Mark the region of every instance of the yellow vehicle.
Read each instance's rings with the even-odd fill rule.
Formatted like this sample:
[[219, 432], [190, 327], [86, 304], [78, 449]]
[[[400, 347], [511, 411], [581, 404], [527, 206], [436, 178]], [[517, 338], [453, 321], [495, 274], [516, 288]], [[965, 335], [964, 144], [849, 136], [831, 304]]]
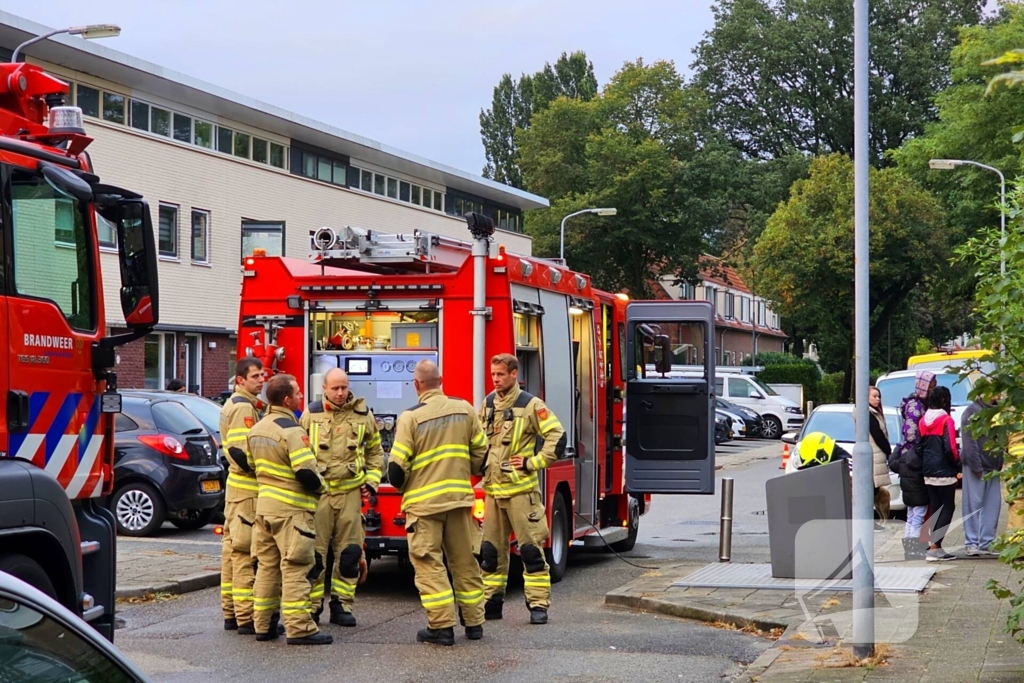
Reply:
[[921, 370], [925, 369], [936, 370], [941, 370], [951, 366], [958, 367], [964, 364], [971, 359], [983, 359], [992, 354], [991, 350], [983, 349], [962, 349], [911, 356], [907, 361], [907, 370]]

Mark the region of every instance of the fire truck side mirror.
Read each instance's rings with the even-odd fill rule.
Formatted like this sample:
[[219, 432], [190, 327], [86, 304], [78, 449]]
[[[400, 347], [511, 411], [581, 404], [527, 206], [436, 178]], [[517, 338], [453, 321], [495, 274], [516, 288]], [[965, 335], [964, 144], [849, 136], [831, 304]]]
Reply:
[[120, 294], [122, 309], [128, 327], [136, 329], [153, 327], [158, 321], [158, 284], [156, 247], [149, 206], [144, 200], [138, 199], [120, 200], [110, 209], [104, 211], [105, 217], [115, 212], [121, 279]]

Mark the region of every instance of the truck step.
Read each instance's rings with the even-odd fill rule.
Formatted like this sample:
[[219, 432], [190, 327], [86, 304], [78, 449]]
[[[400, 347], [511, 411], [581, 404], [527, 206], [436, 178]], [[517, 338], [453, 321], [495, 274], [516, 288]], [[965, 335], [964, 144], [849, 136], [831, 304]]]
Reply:
[[607, 527], [595, 533], [592, 529], [590, 534], [583, 537], [583, 543], [585, 547], [604, 547], [606, 543], [611, 544], [624, 540], [628, 537], [629, 532], [628, 527]]
[[83, 541], [80, 544], [82, 556], [92, 555], [100, 550], [101, 546], [100, 542], [96, 541]]

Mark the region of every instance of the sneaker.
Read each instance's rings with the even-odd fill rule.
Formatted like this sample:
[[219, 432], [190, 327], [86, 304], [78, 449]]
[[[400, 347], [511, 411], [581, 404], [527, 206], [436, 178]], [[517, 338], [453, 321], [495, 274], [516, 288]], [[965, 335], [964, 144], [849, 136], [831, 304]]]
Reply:
[[978, 547], [974, 546], [966, 546], [965, 551], [966, 555], [970, 557], [979, 557], [984, 556], [982, 552]]
[[886, 530], [884, 524], [878, 521], [874, 521], [874, 531], [879, 532]]
[[482, 639], [483, 635], [483, 629], [481, 624], [477, 626], [465, 626], [465, 632], [467, 639], [472, 640], [477, 640]]
[[333, 641], [333, 637], [329, 634], [319, 632], [304, 637], [290, 638], [292, 637], [287, 638], [287, 645], [322, 645], [331, 644]]
[[417, 642], [428, 643], [446, 646], [452, 646], [455, 644], [454, 635], [454, 629], [450, 627], [446, 628], [438, 629], [425, 628], [418, 631], [417, 636]]
[[927, 562], [948, 561], [956, 559], [953, 555], [946, 553], [944, 549], [939, 548], [932, 550], [928, 550], [925, 558]]
[[978, 551], [980, 557], [989, 558], [999, 558], [1000, 554], [987, 548], [979, 548]]

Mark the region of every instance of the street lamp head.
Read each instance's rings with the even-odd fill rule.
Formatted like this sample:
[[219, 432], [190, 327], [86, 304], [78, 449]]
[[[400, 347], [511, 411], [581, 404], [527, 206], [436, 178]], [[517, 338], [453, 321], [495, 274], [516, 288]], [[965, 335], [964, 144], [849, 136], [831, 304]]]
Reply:
[[935, 170], [952, 170], [964, 164], [961, 160], [946, 159], [931, 159], [929, 162], [930, 169]]
[[85, 39], [99, 39], [119, 36], [121, 30], [119, 26], [111, 24], [94, 24], [84, 26], [72, 27], [67, 30], [67, 34], [80, 36]]
[[616, 208], [599, 208], [594, 210], [594, 214], [595, 213], [600, 216], [614, 216], [618, 213]]

